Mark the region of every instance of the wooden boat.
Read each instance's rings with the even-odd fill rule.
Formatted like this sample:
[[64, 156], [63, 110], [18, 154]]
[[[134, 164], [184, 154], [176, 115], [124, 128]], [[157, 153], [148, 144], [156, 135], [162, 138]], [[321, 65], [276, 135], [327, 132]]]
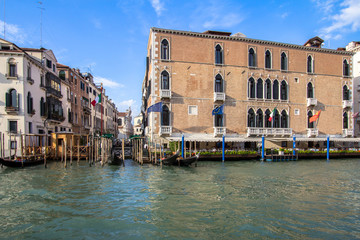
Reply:
[[36, 159], [15, 159], [17, 160], [12, 159], [8, 159], [0, 158], [0, 164], [1, 164], [8, 167], [20, 168], [24, 167], [33, 166], [41, 164], [44, 164], [44, 158]]
[[197, 154], [197, 155], [190, 157], [182, 159], [183, 158], [178, 159], [178, 165], [181, 166], [190, 166], [190, 165], [198, 160], [200, 153]]
[[179, 152], [178, 150], [175, 154], [167, 158], [161, 159], [162, 164], [165, 165], [169, 166], [170, 165], [176, 165], [177, 161], [177, 159], [179, 156]]
[[112, 152], [112, 156], [110, 164], [116, 165], [120, 165], [123, 164], [122, 152], [122, 148], [120, 147], [113, 147]]

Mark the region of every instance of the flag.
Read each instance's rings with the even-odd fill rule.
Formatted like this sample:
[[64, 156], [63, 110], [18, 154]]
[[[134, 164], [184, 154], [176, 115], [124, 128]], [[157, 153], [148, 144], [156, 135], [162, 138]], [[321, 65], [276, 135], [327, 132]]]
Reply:
[[215, 107], [212, 111], [212, 115], [222, 115], [223, 113], [223, 106], [225, 105], [220, 105], [222, 106]]
[[96, 98], [90, 103], [94, 106], [94, 108], [97, 103], [101, 103], [101, 93], [100, 93], [97, 98]]
[[275, 107], [272, 112], [271, 112], [268, 120], [271, 122], [275, 113], [276, 107]]
[[147, 110], [148, 114], [150, 112], [162, 112], [162, 102], [158, 102], [158, 103], [151, 105]]
[[315, 121], [319, 118], [321, 111], [320, 109], [314, 116], [310, 117], [309, 121], [310, 123]]
[[357, 118], [359, 116], [359, 112], [353, 114], [353, 118]]

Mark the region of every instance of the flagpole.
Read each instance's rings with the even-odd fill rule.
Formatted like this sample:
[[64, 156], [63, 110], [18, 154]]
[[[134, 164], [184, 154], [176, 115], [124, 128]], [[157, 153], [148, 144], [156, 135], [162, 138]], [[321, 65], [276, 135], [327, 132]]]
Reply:
[[103, 93], [102, 95], [103, 91], [103, 85], [101, 82], [101, 93], [100, 97], [101, 109], [101, 132], [100, 136], [104, 135], [103, 134], [103, 103], [102, 99], [103, 95], [102, 97]]

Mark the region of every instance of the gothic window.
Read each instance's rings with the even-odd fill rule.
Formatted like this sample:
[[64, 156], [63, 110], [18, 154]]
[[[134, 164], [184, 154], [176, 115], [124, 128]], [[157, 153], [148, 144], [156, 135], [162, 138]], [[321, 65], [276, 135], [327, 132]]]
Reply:
[[260, 109], [258, 109], [256, 113], [256, 127], [261, 128], [263, 128], [263, 111]]
[[265, 68], [270, 69], [271, 69], [271, 53], [268, 49], [265, 53]]
[[350, 71], [348, 61], [345, 59], [343, 62], [343, 75], [346, 76], [350, 76]]
[[215, 64], [223, 64], [223, 52], [222, 48], [218, 43], [215, 48]]
[[310, 124], [310, 119], [313, 115], [312, 111], [308, 111], [308, 115], [307, 113], [308, 117], [308, 128], [314, 128], [314, 122], [311, 122]]
[[275, 109], [274, 116], [273, 120], [274, 128], [280, 128], [280, 115], [277, 109]]
[[167, 71], [163, 71], [161, 74], [161, 89], [168, 90], [169, 90], [169, 75]]
[[215, 115], [215, 120], [214, 118], [215, 122], [215, 127], [223, 127], [223, 114], [217, 114], [219, 115]]
[[257, 97], [258, 99], [262, 99], [263, 97], [263, 80], [259, 78], [257, 82], [257, 87], [256, 91]]
[[273, 99], [278, 100], [279, 98], [279, 84], [278, 80], [274, 80], [273, 85]]
[[313, 73], [313, 59], [311, 55], [309, 55], [307, 59], [307, 72], [309, 73]]
[[251, 98], [255, 98], [255, 80], [252, 78], [250, 78], [248, 82], [248, 97]]
[[269, 121], [270, 116], [271, 112], [268, 108], [265, 112], [265, 127], [267, 128], [271, 128], [271, 121]]
[[165, 105], [163, 105], [161, 115], [161, 125], [164, 126], [170, 126], [170, 113], [169, 108]]
[[348, 129], [348, 116], [347, 112], [344, 112], [343, 117], [343, 129]]
[[307, 85], [307, 98], [314, 98], [314, 92], [313, 85], [310, 81]]
[[169, 60], [169, 44], [167, 40], [165, 39], [164, 38], [161, 42], [161, 59], [164, 60]]
[[281, 100], [286, 100], [288, 99], [287, 94], [287, 84], [285, 80], [284, 79], [281, 83], [281, 93], [280, 91], [281, 96]]
[[253, 109], [251, 108], [248, 112], [248, 127], [255, 127], [255, 114]]
[[350, 100], [350, 91], [348, 87], [346, 86], [348, 85], [344, 85], [343, 88], [343, 100]]
[[267, 79], [265, 82], [265, 98], [267, 99], [271, 99], [271, 83], [270, 79]]
[[281, 128], [288, 128], [288, 115], [286, 111], [284, 109], [281, 113]]
[[281, 70], [288, 70], [287, 62], [288, 62], [286, 53], [284, 52], [282, 52], [281, 57]]
[[219, 74], [217, 74], [215, 78], [215, 92], [223, 92], [223, 80], [221, 75]]
[[256, 67], [256, 56], [255, 52], [253, 48], [250, 48], [248, 53], [249, 67]]

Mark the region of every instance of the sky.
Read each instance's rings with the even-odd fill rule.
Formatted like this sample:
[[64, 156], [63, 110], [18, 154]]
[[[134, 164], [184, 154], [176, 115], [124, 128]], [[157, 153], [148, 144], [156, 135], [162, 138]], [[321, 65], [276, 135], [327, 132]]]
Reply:
[[94, 77], [96, 84], [102, 82], [110, 99], [115, 103], [119, 111], [125, 111], [131, 105], [134, 117], [140, 113], [141, 101], [141, 87], [145, 72], [146, 52], [150, 28], [153, 27], [198, 32], [209, 30], [225, 31], [234, 33], [241, 32], [250, 38], [302, 45], [310, 38], [318, 36], [325, 40], [323, 47], [333, 49], [344, 47], [351, 41], [360, 41], [360, 0], [289, 0], [285, 1], [265, 0], [196, 0], [184, 0], [180, 1], [168, 0], [0, 0], [0, 37], [4, 39], [4, 22], [5, 24], [5, 39], [14, 43], [20, 47], [38, 48], [42, 46], [53, 51], [59, 63], [75, 68], [79, 68], [83, 72], [91, 72]]

